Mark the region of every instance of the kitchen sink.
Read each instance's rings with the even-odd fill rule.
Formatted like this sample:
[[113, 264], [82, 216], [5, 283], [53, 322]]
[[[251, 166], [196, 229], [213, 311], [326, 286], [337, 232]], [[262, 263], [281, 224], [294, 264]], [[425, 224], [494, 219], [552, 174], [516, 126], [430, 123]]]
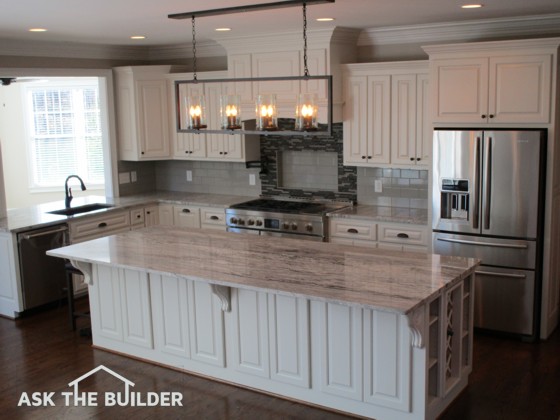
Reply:
[[105, 209], [109, 208], [114, 207], [113, 205], [100, 203], [94, 203], [73, 207], [67, 208], [46, 212], [52, 214], [70, 216], [78, 214], [91, 212], [93, 211]]

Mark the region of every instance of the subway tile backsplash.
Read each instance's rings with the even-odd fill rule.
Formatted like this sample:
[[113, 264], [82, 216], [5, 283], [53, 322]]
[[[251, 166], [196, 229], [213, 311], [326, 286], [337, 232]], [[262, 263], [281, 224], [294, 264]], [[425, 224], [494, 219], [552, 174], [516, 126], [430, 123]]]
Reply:
[[[357, 179], [357, 195], [359, 204], [369, 204], [385, 206], [428, 209], [428, 170], [404, 169], [380, 168], [362, 168], [358, 168]], [[382, 186], [382, 192], [375, 192], [375, 181], [380, 179]]]

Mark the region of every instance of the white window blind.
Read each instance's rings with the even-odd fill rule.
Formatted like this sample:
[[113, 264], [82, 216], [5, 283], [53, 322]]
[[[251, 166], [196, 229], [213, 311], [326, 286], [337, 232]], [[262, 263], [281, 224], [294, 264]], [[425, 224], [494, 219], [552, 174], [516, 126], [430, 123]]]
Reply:
[[87, 185], [104, 185], [104, 177], [102, 137], [98, 85], [96, 80], [86, 82], [58, 81], [43, 85], [26, 87], [26, 93], [30, 119], [30, 154], [33, 188], [59, 187], [64, 185], [65, 178], [71, 174], [79, 175]]

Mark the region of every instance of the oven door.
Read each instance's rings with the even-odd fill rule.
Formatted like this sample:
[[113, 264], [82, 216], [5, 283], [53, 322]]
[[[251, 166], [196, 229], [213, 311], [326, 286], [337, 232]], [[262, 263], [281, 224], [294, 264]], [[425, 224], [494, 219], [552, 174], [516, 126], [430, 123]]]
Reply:
[[324, 240], [323, 236], [301, 234], [289, 233], [269, 231], [261, 231], [261, 235], [264, 236], [282, 237], [295, 239], [315, 241], [319, 241], [323, 242]]
[[253, 229], [237, 228], [229, 227], [229, 225], [226, 229], [227, 232], [239, 233], [246, 234], [260, 235], [260, 231], [258, 230]]

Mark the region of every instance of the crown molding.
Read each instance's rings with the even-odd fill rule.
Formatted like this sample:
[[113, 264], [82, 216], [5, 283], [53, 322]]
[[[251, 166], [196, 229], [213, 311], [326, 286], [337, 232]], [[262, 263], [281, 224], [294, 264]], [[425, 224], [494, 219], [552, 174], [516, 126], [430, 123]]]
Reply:
[[358, 46], [418, 43], [458, 41], [469, 41], [500, 37], [554, 36], [560, 33], [560, 13], [554, 14], [506, 18], [477, 20], [416, 25], [366, 29], [361, 32], [358, 41]]
[[[188, 42], [187, 43], [170, 45], [154, 46], [150, 46], [148, 49], [149, 60], [153, 61], [158, 60], [169, 60], [176, 59], [193, 58], [192, 43]], [[197, 57], [224, 57], [227, 55], [224, 47], [214, 41], [203, 41], [196, 44]]]
[[90, 44], [67, 42], [56, 42], [34, 41], [7, 39], [0, 39], [0, 55], [9, 56], [40, 57], [74, 58], [89, 59], [107, 59], [130, 60], [149, 60], [148, 50], [144, 47], [134, 46], [121, 46]]

